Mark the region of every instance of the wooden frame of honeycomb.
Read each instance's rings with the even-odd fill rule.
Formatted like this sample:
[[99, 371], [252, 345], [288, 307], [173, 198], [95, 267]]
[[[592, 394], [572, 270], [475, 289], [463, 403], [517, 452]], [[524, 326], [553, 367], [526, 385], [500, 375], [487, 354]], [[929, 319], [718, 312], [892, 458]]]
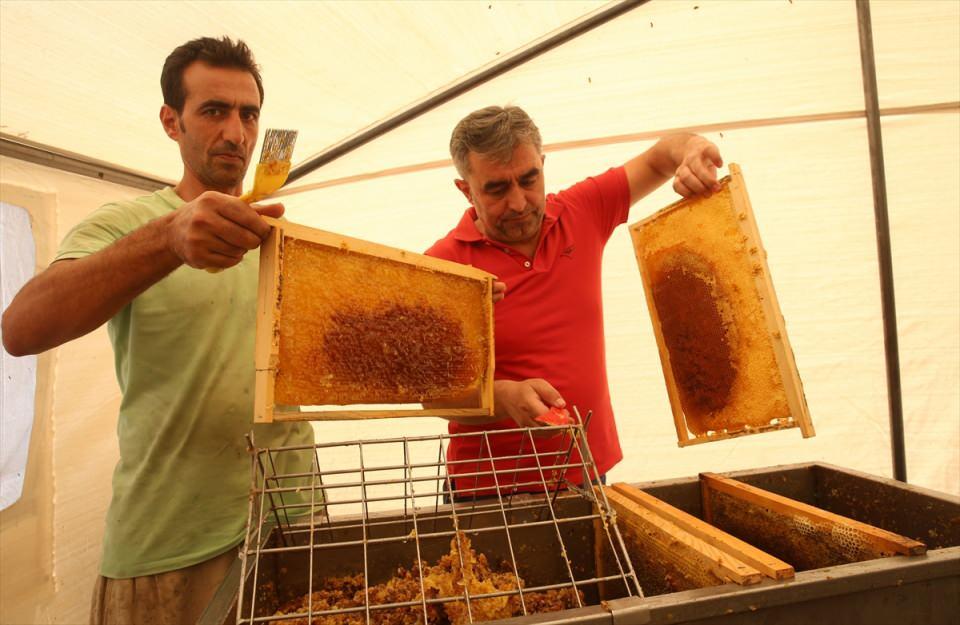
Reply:
[[704, 521], [790, 563], [797, 570], [802, 571], [897, 555], [917, 556], [926, 553], [926, 545], [916, 540], [717, 474], [701, 473], [699, 477]]
[[805, 439], [815, 434], [767, 264], [764, 250], [739, 166], [731, 163], [729, 176], [721, 180], [721, 190], [708, 198], [693, 198], [680, 201], [629, 227], [651, 317], [680, 446], [799, 426]]
[[[255, 422], [421, 416], [492, 416], [494, 355], [492, 296], [493, 276], [475, 268], [279, 220], [267, 219], [274, 229], [261, 247], [256, 339]], [[392, 404], [421, 404], [431, 408], [385, 407]], [[320, 410], [301, 410], [307, 406], [320, 406]]]

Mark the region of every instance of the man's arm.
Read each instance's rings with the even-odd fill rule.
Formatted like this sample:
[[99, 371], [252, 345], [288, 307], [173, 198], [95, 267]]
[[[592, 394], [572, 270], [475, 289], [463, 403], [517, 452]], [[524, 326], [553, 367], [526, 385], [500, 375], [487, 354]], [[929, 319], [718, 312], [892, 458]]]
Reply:
[[194, 267], [229, 267], [237, 264], [248, 250], [257, 248], [271, 229], [259, 215], [278, 216], [283, 212], [282, 204], [253, 208], [234, 197], [213, 192], [207, 192], [168, 215], [152, 221], [100, 251], [79, 259], [58, 261], [28, 282], [20, 291], [2, 315], [3, 344], [8, 353], [15, 356], [40, 353], [86, 334], [106, 322], [138, 295], [184, 263]]
[[700, 195], [706, 197], [718, 189], [716, 168], [722, 166], [723, 162], [717, 146], [702, 137], [692, 134], [675, 134], [662, 138], [652, 147], [640, 155], [627, 162], [624, 166], [629, 184], [631, 205], [658, 188], [670, 178], [675, 178], [673, 187], [675, 191], [685, 198]]

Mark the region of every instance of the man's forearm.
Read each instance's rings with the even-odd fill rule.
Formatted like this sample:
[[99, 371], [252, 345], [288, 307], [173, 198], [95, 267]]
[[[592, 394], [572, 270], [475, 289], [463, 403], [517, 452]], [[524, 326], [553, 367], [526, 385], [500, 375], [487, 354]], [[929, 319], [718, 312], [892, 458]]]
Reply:
[[2, 325], [4, 347], [11, 354], [17, 356], [42, 352], [84, 335], [102, 325], [137, 296], [183, 263], [168, 247], [166, 233], [171, 217], [162, 217], [145, 225], [100, 251], [83, 258], [56, 262], [26, 284], [3, 314]]

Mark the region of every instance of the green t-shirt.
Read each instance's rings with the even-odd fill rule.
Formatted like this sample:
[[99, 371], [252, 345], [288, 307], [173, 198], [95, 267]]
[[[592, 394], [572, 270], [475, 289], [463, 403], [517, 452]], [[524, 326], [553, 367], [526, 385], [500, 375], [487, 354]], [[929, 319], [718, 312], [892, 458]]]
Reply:
[[[120, 459], [113, 474], [113, 496], [107, 515], [101, 569], [103, 577], [126, 578], [174, 570], [205, 561], [238, 544], [243, 539], [251, 480], [251, 458], [246, 449], [245, 434], [252, 430], [258, 448], [314, 443], [313, 432], [308, 423], [253, 425], [254, 343], [259, 250], [253, 250], [236, 266], [215, 275], [183, 265], [141, 294], [109, 320], [108, 331], [114, 349], [116, 372], [122, 394], [118, 425]], [[104, 205], [70, 231], [61, 245], [55, 260], [79, 258], [101, 250], [136, 229], [184, 204], [171, 187], [138, 199]], [[300, 455], [306, 466], [286, 468], [309, 470], [310, 453]]]

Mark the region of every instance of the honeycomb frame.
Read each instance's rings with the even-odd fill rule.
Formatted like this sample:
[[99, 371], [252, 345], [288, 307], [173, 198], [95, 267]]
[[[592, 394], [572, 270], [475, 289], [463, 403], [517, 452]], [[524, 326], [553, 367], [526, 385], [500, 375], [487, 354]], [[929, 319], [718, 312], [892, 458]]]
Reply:
[[[815, 435], [792, 350], [770, 276], [763, 247], [739, 165], [730, 164], [729, 175], [721, 181], [721, 191], [708, 198], [690, 198], [673, 203], [645, 219], [629, 226], [653, 327], [680, 447], [799, 426], [804, 439]], [[665, 319], [658, 309], [655, 293], [655, 277], [662, 306], [682, 304], [681, 300], [697, 289], [704, 291], [696, 313], [687, 312]], [[704, 238], [682, 236], [682, 230], [705, 233]], [[671, 279], [674, 298], [664, 284]], [[702, 345], [712, 345], [713, 355]], [[733, 358], [745, 353], [743, 361]], [[682, 348], [693, 346], [686, 354]], [[709, 209], [711, 217], [703, 218]]]
[[[490, 417], [493, 413], [493, 384], [494, 356], [492, 287], [494, 276], [475, 268], [276, 219], [264, 218], [273, 227], [260, 252], [255, 361], [254, 422], [361, 419], [415, 416]], [[381, 371], [368, 372], [367, 379], [349, 377], [365, 357], [371, 366], [386, 363]], [[415, 387], [416, 375], [402, 368], [429, 364], [431, 355], [438, 366], [433, 370], [423, 369], [421, 387]], [[420, 335], [422, 347], [400, 354], [392, 350], [410, 343]], [[450, 365], [462, 365], [463, 374], [454, 380]], [[432, 375], [442, 373], [452, 379], [433, 382]], [[419, 404], [434, 407], [412, 408], [402, 404]], [[292, 298], [299, 302], [299, 310], [290, 304]], [[303, 411], [304, 406], [322, 407]], [[321, 396], [328, 401], [310, 401]]]
[[798, 572], [896, 555], [915, 556], [926, 554], [925, 543], [778, 494], [719, 474], [706, 472], [699, 475], [703, 518], [706, 522], [790, 563]]

